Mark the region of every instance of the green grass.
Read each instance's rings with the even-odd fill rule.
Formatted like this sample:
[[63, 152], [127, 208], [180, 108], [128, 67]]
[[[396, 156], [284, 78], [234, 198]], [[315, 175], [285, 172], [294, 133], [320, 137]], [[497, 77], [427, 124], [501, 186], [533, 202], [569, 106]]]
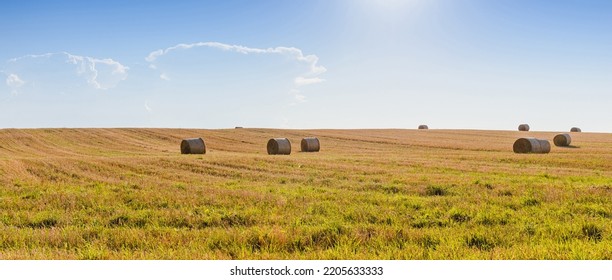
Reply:
[[[546, 155], [516, 155], [510, 151], [515, 132], [457, 131], [335, 130], [305, 131], [252, 129], [230, 130], [163, 130], [147, 129], [71, 130], [6, 130], [0, 132], [0, 257], [4, 259], [612, 259], [612, 134], [583, 134], [573, 137], [580, 149], [555, 149]], [[319, 136], [323, 147], [320, 153], [294, 153], [289, 156], [268, 156], [265, 152], [266, 139], [274, 135], [288, 135], [294, 144], [303, 136]], [[211, 150], [205, 155], [179, 155], [180, 137], [203, 136]], [[489, 134], [498, 141], [483, 147], [481, 137]], [[34, 142], [29, 146], [12, 140], [15, 134]], [[454, 136], [462, 138], [456, 149], [446, 141]]]

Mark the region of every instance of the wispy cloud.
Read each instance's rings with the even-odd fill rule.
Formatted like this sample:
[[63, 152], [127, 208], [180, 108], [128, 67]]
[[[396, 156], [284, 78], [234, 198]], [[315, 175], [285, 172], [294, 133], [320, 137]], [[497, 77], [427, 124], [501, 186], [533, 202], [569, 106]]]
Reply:
[[174, 46], [163, 49], [160, 49], [152, 52], [144, 59], [151, 64], [150, 67], [154, 69], [156, 68], [154, 62], [160, 57], [166, 55], [171, 52], [179, 50], [185, 50], [200, 47], [208, 47], [218, 49], [225, 51], [231, 51], [244, 54], [276, 54], [288, 56], [298, 61], [305, 63], [309, 66], [309, 71], [308, 75], [315, 75], [322, 74], [328, 70], [324, 67], [318, 64], [319, 58], [315, 55], [304, 55], [301, 49], [293, 47], [280, 47], [261, 49], [263, 48], [254, 48], [243, 46], [226, 44], [218, 42], [197, 42], [199, 43], [183, 44], [178, 44]]
[[9, 62], [14, 62], [25, 59], [29, 58], [33, 59], [40, 58], [48, 58], [59, 53], [47, 53], [43, 54], [32, 54], [26, 55], [19, 57], [12, 58], [7, 61]]
[[8, 62], [15, 63], [29, 59], [48, 59], [57, 56], [63, 56], [67, 59], [63, 62], [76, 66], [77, 75], [86, 79], [87, 83], [94, 88], [103, 90], [115, 87], [120, 82], [127, 79], [129, 67], [126, 66], [115, 60], [108, 58], [103, 59], [85, 56], [75, 55], [65, 52], [58, 52], [56, 53], [32, 54], [9, 59]]
[[[305, 55], [302, 50], [294, 47], [285, 47], [281, 46], [272, 48], [255, 48], [238, 45], [233, 45], [217, 42], [199, 42], [187, 44], [179, 44], [164, 49], [160, 49], [150, 52], [145, 60], [150, 63], [149, 67], [152, 69], [159, 69], [155, 62], [161, 57], [177, 51], [205, 47], [248, 55], [249, 54], [263, 54], [282, 55], [298, 62], [307, 67], [308, 70], [300, 76], [294, 78], [293, 83], [294, 87], [300, 87], [312, 84], [320, 83], [326, 81], [317, 76], [328, 71], [325, 67], [320, 65], [318, 56], [313, 54]], [[296, 101], [288, 105], [295, 105], [306, 101], [306, 96], [293, 87], [290, 91]], [[161, 73], [160, 79], [165, 80], [170, 80], [166, 73]]]
[[[72, 55], [64, 52], [63, 54], [67, 55], [70, 63], [77, 65], [79, 74], [87, 78], [87, 82], [95, 88], [98, 89], [108, 89], [114, 87], [119, 82], [127, 79], [127, 72], [129, 68], [114, 60], [109, 58], [105, 59], [101, 59], [83, 56]], [[110, 68], [110, 80], [106, 82], [103, 82], [99, 80], [100, 73], [99, 66], [105, 66]]]
[[11, 92], [12, 94], [16, 94], [17, 93], [17, 89], [25, 84], [25, 83], [18, 75], [14, 74], [9, 74], [6, 79], [6, 85], [12, 89]]
[[302, 103], [306, 102], [306, 98], [300, 91], [296, 89], [292, 89], [289, 93], [294, 99], [296, 101], [289, 104], [291, 106], [297, 105], [298, 103]]
[[306, 78], [299, 76], [301, 77], [296, 77], [294, 80], [295, 85], [298, 86], [303, 86], [311, 84], [320, 83], [326, 80], [316, 77], [310, 78]]

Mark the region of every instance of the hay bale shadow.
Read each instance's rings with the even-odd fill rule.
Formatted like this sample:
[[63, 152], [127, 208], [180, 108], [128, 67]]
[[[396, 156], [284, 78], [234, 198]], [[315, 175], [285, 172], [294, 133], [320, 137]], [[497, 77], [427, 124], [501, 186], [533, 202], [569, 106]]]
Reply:
[[557, 148], [568, 148], [575, 149], [580, 148], [580, 146], [570, 145], [566, 146], [561, 146]]

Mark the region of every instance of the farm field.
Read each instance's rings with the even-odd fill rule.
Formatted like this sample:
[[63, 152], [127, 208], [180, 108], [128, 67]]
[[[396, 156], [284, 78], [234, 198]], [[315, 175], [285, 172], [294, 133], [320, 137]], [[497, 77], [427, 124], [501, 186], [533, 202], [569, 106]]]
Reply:
[[[195, 129], [6, 129], [0, 130], [0, 259], [434, 259], [612, 259], [612, 133], [571, 133], [573, 147], [561, 148], [553, 145], [550, 154], [514, 154], [511, 146], [518, 137], [531, 136], [551, 140], [557, 133], [471, 130], [320, 130], [238, 129], [199, 130]], [[202, 136], [208, 149], [206, 155], [180, 155], [180, 139]], [[274, 137], [287, 137], [292, 143], [292, 155], [266, 155], [266, 141]], [[299, 153], [301, 137], [316, 136], [321, 142], [320, 153]]]

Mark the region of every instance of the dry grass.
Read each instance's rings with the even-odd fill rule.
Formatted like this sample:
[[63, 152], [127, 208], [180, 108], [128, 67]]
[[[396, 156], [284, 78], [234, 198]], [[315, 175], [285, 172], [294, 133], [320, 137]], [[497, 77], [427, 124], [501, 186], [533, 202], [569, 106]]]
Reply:
[[[255, 129], [201, 130], [165, 129], [0, 129], [0, 258], [7, 259], [612, 259], [612, 135], [589, 133], [572, 134], [573, 149], [553, 147], [550, 154], [513, 154], [513, 141], [525, 134], [517, 131], [432, 130], [424, 134], [414, 130], [289, 130]], [[266, 155], [266, 141], [278, 135], [287, 136], [294, 144], [306, 136], [316, 136], [324, 145], [319, 153], [297, 153], [281, 157]], [[179, 144], [183, 138], [194, 136], [206, 139], [207, 155], [180, 155]], [[531, 132], [530, 136], [551, 140], [555, 133]]]

